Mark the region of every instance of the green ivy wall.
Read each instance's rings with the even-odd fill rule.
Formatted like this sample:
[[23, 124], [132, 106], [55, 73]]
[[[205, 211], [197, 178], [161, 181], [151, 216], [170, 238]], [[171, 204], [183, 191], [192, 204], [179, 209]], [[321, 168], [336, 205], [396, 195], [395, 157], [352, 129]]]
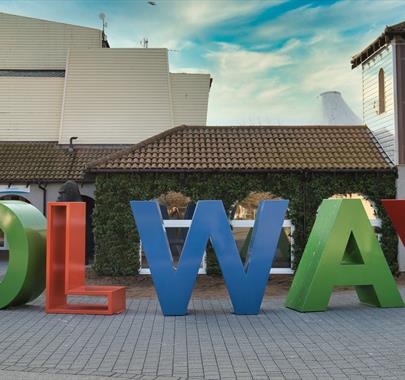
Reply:
[[[322, 200], [336, 194], [361, 193], [376, 204], [378, 215], [382, 220], [382, 234], [381, 245], [393, 274], [398, 272], [397, 253], [397, 237], [387, 216], [381, 208], [380, 199], [395, 198], [396, 190], [396, 172], [341, 173], [308, 172], [304, 173], [220, 173], [203, 172], [201, 173], [135, 173], [125, 174], [109, 173], [96, 175], [96, 206], [94, 212], [95, 256], [94, 269], [100, 275], [123, 276], [136, 274], [139, 266], [138, 247], [139, 239], [129, 204], [129, 200], [147, 200], [156, 198], [170, 191], [180, 192], [194, 200], [213, 199], [223, 200], [226, 209], [230, 210], [231, 206], [247, 197], [252, 192], [269, 192], [289, 201], [289, 217], [295, 226], [294, 236], [294, 252], [296, 260], [295, 265], [298, 265], [308, 237], [316, 216], [316, 212]], [[214, 253], [208, 249], [207, 267], [208, 273], [219, 273]]]

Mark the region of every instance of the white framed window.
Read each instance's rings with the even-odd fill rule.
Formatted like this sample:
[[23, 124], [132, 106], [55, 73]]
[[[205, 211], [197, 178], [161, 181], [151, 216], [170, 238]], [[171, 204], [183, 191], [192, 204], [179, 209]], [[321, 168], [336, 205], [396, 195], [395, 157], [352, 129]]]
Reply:
[[8, 246], [6, 237], [3, 231], [1, 229], [0, 231], [0, 251], [8, 251], [9, 247]]
[[[27, 203], [31, 202], [22, 195], [26, 194], [30, 192], [29, 186], [22, 185], [20, 186], [15, 186], [11, 187], [4, 185], [0, 185], [0, 200], [19, 200]], [[9, 247], [8, 246], [6, 237], [3, 231], [0, 229], [0, 251], [8, 251]]]
[[[293, 248], [294, 241], [293, 240], [294, 226], [289, 218], [283, 221], [283, 226], [270, 273], [273, 274], [293, 274], [294, 255]], [[233, 232], [238, 248], [243, 257], [243, 251], [247, 250], [249, 242], [248, 236], [254, 225], [255, 220], [234, 220], [230, 223], [233, 228]]]
[[[290, 274], [294, 273], [292, 268], [294, 260], [293, 249], [293, 238], [294, 226], [290, 220], [286, 219], [283, 223], [283, 227], [276, 253], [270, 274]], [[165, 229], [176, 229], [181, 231], [179, 240], [169, 238], [170, 246], [174, 264], [177, 265], [188, 229], [191, 225], [192, 220], [163, 220]], [[245, 243], [249, 243], [246, 239], [249, 233], [253, 228], [255, 220], [232, 220], [230, 223], [237, 246], [240, 252], [242, 251]], [[140, 263], [139, 268], [139, 274], [143, 274], [150, 275], [150, 271], [144, 251], [142, 247], [142, 243], [140, 240], [139, 247], [139, 257]], [[198, 274], [206, 274], [206, 252], [204, 254]]]
[[[177, 266], [188, 230], [191, 225], [191, 220], [179, 219], [168, 219], [163, 221], [163, 223], [167, 233], [171, 252], [173, 260], [173, 264]], [[145, 253], [142, 246], [142, 242], [140, 240], [139, 245], [139, 274], [143, 274], [150, 275], [150, 270]], [[205, 251], [199, 269], [198, 274], [206, 274], [206, 254]]]

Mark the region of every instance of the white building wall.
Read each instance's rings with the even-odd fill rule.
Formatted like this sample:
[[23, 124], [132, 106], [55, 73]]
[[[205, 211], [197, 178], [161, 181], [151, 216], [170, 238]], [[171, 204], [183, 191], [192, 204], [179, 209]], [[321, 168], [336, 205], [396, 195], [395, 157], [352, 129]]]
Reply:
[[[14, 193], [23, 197], [29, 201], [29, 202], [43, 213], [45, 213], [44, 200], [44, 192], [37, 184], [32, 184], [27, 187], [25, 183], [13, 184], [12, 187], [19, 186], [27, 188], [28, 192], [26, 193]], [[46, 184], [46, 198], [47, 202], [56, 202], [59, 195], [59, 191], [63, 183], [55, 183], [51, 184]], [[89, 196], [94, 199], [95, 185], [90, 183], [88, 184], [79, 184], [79, 188], [81, 195]], [[9, 185], [3, 182], [2, 187], [6, 187]]]
[[53, 77], [17, 76], [12, 72], [4, 73], [0, 77], [0, 141], [58, 141], [64, 144], [73, 136], [78, 136], [77, 144], [133, 144], [180, 124], [206, 125], [210, 79], [209, 74], [169, 74], [168, 54], [166, 49], [102, 49], [102, 34], [100, 30], [2, 13], [0, 13], [0, 70], [66, 70], [65, 78]]
[[209, 74], [197, 74], [175, 73], [170, 73], [171, 92], [172, 96], [174, 121], [175, 126], [184, 124], [189, 125], [206, 125], [208, 106], [208, 100], [211, 78]]
[[2, 13], [0, 13], [0, 69], [65, 69], [66, 59], [67, 52], [69, 48], [84, 48], [97, 47], [101, 48], [102, 44], [102, 33], [100, 30], [54, 22], [19, 16]]
[[64, 78], [52, 77], [4, 77], [0, 76], [0, 141], [57, 141], [59, 134], [59, 129], [64, 82]]
[[96, 143], [123, 144], [137, 143], [173, 126], [173, 116], [171, 101], [167, 49], [88, 49], [84, 50], [72, 49], [69, 54], [66, 73], [63, 112], [60, 131], [60, 143], [68, 143], [71, 136], [78, 136], [77, 144]]
[[[393, 75], [394, 68], [392, 46], [389, 45], [371, 58], [362, 65], [363, 106], [363, 115], [364, 121], [371, 130], [386, 152], [393, 161], [396, 162], [395, 121], [394, 90]], [[385, 77], [385, 107], [386, 111], [382, 114], [378, 114], [378, 107], [379, 103], [378, 92], [378, 74], [381, 67], [384, 71]]]

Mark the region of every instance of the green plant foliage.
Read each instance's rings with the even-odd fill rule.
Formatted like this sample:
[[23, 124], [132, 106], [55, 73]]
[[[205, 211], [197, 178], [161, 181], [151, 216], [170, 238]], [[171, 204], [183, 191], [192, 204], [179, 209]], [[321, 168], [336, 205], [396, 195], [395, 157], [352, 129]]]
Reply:
[[[315, 219], [317, 210], [322, 200], [336, 194], [360, 193], [376, 204], [378, 215], [382, 220], [381, 244], [389, 265], [393, 274], [398, 272], [397, 253], [397, 237], [387, 216], [381, 206], [380, 199], [395, 198], [396, 188], [396, 172], [338, 173], [310, 172], [306, 173], [220, 173], [207, 172], [195, 173], [108, 173], [98, 175], [96, 179], [96, 204], [94, 214], [95, 256], [94, 270], [99, 274], [118, 276], [137, 274], [139, 267], [138, 244], [139, 238], [129, 205], [129, 200], [147, 200], [154, 199], [170, 191], [180, 192], [194, 201], [212, 199], [222, 200], [226, 209], [230, 210], [233, 205], [247, 197], [252, 192], [269, 192], [281, 198], [289, 200], [289, 217], [296, 228], [293, 235], [294, 245], [295, 267], [298, 264]], [[212, 274], [219, 273], [219, 267], [211, 247], [207, 247], [207, 273]]]

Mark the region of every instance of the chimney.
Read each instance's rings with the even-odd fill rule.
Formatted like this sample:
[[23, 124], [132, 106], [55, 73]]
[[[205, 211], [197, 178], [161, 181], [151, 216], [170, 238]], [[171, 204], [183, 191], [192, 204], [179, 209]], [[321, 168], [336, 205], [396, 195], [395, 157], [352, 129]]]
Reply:
[[321, 115], [322, 125], [360, 125], [364, 124], [360, 118], [354, 113], [346, 103], [342, 97], [340, 92], [336, 91], [329, 91], [319, 94], [320, 101]]

